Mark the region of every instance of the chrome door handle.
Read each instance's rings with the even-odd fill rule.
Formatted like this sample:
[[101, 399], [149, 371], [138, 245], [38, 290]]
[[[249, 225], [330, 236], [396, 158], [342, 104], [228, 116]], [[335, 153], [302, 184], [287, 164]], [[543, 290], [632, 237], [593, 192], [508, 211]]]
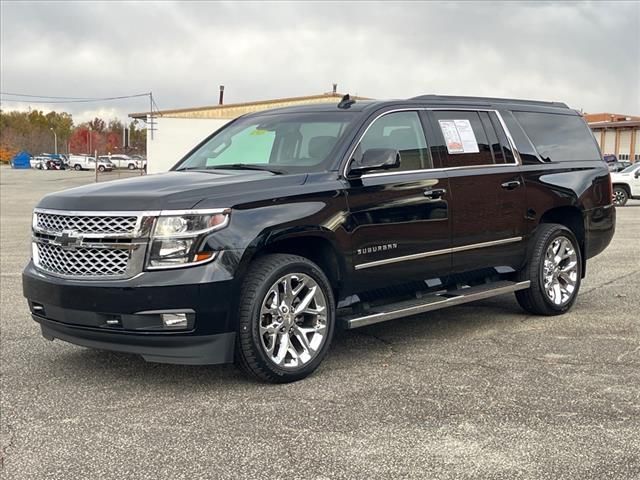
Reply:
[[512, 190], [521, 186], [521, 182], [518, 180], [515, 180], [511, 181], [505, 182], [501, 184], [502, 188], [509, 190]]
[[424, 196], [430, 199], [439, 199], [445, 195], [446, 193], [446, 189], [442, 188], [438, 189], [428, 189], [424, 190]]

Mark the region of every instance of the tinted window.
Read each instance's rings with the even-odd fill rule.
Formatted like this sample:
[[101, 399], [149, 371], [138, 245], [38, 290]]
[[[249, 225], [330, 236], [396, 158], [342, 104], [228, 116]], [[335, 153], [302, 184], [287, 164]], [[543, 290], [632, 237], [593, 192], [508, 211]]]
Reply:
[[574, 115], [553, 114], [532, 112], [521, 112], [513, 111], [514, 115], [529, 137], [541, 158], [545, 161], [600, 160], [600, 155], [590, 130], [582, 118]]
[[490, 149], [493, 155], [493, 163], [505, 163], [504, 154], [500, 143], [493, 125], [489, 117], [489, 112], [478, 112], [480, 118], [485, 132], [487, 136]]
[[[442, 140], [445, 147], [443, 150], [444, 156], [443, 168], [494, 164], [493, 147], [490, 143], [482, 121], [478, 112], [464, 111], [434, 111], [436, 132]], [[492, 132], [494, 137], [496, 132]]]
[[423, 129], [417, 112], [398, 112], [385, 115], [378, 119], [371, 125], [362, 139], [359, 146], [362, 152], [372, 148], [390, 148], [397, 149], [401, 156], [401, 164], [399, 170], [415, 170], [425, 168], [431, 168], [432, 164]]

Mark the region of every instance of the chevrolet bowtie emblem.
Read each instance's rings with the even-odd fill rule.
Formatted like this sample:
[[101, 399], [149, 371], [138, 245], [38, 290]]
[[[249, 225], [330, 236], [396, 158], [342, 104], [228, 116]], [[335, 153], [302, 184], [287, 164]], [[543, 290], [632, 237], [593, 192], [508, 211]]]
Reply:
[[53, 239], [52, 243], [59, 246], [64, 249], [74, 248], [82, 244], [82, 237], [71, 231], [63, 231], [62, 234], [57, 236]]

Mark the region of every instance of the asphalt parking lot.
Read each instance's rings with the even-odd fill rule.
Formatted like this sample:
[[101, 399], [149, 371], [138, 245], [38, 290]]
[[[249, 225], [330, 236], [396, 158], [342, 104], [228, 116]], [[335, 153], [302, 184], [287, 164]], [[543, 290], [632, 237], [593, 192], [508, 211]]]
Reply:
[[590, 262], [575, 309], [563, 316], [551, 318], [526, 316], [511, 295], [344, 333], [334, 341], [330, 355], [314, 376], [295, 384], [276, 386], [249, 381], [233, 366], [196, 367], [149, 364], [135, 356], [86, 349], [42, 338], [38, 326], [30, 317], [22, 294], [20, 273], [29, 256], [31, 209], [43, 194], [93, 181], [93, 172], [19, 171], [0, 168], [1, 216], [1, 411], [0, 434], [3, 479], [126, 479], [263, 478], [317, 479], [402, 478], [429, 479], [640, 479], [640, 200], [618, 209], [617, 232], [610, 248]]

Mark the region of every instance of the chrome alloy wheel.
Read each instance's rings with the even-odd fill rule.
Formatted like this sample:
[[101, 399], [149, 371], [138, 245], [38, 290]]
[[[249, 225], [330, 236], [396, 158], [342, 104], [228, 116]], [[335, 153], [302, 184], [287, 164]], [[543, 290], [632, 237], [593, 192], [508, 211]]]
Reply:
[[544, 291], [551, 302], [559, 306], [563, 305], [570, 301], [574, 293], [578, 279], [578, 257], [573, 245], [567, 237], [560, 236], [555, 238], [547, 248], [545, 255], [542, 274], [544, 285]]
[[327, 325], [327, 298], [318, 283], [308, 275], [293, 272], [282, 277], [271, 286], [262, 303], [260, 314], [259, 332], [262, 348], [271, 362], [282, 368], [298, 368], [310, 362], [318, 353], [326, 341]]

